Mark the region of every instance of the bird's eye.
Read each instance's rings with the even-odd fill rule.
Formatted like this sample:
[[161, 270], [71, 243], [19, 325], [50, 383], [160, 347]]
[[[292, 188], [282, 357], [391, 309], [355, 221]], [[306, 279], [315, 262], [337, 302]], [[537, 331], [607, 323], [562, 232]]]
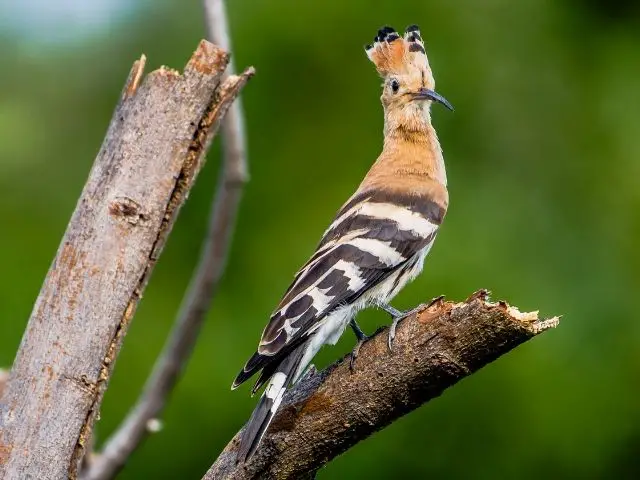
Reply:
[[392, 89], [393, 93], [397, 93], [400, 87], [400, 86], [399, 82], [395, 79], [393, 79], [390, 84]]

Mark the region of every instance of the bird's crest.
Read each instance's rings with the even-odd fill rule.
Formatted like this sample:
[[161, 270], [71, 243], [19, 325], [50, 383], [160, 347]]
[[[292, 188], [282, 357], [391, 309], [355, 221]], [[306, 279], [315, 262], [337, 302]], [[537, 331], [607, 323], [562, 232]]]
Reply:
[[402, 38], [392, 27], [386, 26], [380, 29], [374, 39], [374, 43], [365, 47], [366, 52], [369, 58], [374, 64], [379, 74], [384, 77], [406, 73], [413, 67], [419, 70], [429, 70], [429, 66], [424, 45], [418, 25], [410, 25], [406, 30]]

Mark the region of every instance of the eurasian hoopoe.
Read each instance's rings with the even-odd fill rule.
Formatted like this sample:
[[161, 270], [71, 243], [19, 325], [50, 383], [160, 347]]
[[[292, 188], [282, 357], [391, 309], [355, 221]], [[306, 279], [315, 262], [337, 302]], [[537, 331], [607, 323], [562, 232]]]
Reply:
[[314, 254], [297, 274], [263, 332], [257, 351], [248, 361], [233, 383], [234, 389], [261, 370], [252, 392], [269, 382], [243, 433], [238, 453], [238, 461], [246, 461], [254, 452], [280, 405], [286, 388], [298, 380], [314, 356], [323, 345], [336, 343], [349, 323], [359, 340], [352, 357], [366, 338], [354, 320], [356, 313], [367, 306], [376, 306], [392, 314], [393, 321], [389, 334], [389, 348], [393, 340], [397, 323], [411, 312], [401, 312], [388, 305], [389, 301], [422, 270], [424, 260], [433, 243], [448, 206], [447, 179], [441, 150], [430, 116], [430, 106], [433, 100], [453, 109], [447, 101], [433, 90], [435, 84], [418, 26], [409, 26], [402, 39], [391, 26], [380, 29], [372, 45], [366, 45], [366, 52], [384, 81], [381, 99], [384, 109], [384, 149], [352, 197], [344, 204], [323, 236]]

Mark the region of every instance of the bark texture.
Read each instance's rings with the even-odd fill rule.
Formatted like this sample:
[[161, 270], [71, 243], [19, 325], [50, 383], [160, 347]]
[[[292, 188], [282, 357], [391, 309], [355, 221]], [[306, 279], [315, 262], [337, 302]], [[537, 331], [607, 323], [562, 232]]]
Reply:
[[9, 377], [9, 373], [5, 370], [0, 368], [0, 398], [1, 398], [5, 388], [7, 382]]
[[362, 345], [352, 374], [349, 368], [349, 356], [320, 373], [311, 372], [286, 396], [283, 405], [257, 451], [247, 464], [235, 464], [240, 432], [236, 435], [206, 474], [203, 479], [276, 479], [311, 478], [320, 467], [355, 444], [440, 394], [447, 388], [524, 342], [558, 323], [558, 319], [538, 320], [537, 312], [523, 313], [503, 302], [493, 304], [487, 301], [485, 291], [480, 291], [461, 304], [439, 300], [399, 323], [392, 353], [387, 348], [387, 328]]
[[0, 479], [76, 479], [79, 462], [82, 458], [123, 338], [177, 215], [203, 163], [205, 149], [225, 112], [253, 71], [220, 82], [229, 56], [215, 45], [202, 41], [182, 73], [163, 67], [143, 77], [144, 56], [134, 64], [98, 155], [33, 310], [0, 404]]

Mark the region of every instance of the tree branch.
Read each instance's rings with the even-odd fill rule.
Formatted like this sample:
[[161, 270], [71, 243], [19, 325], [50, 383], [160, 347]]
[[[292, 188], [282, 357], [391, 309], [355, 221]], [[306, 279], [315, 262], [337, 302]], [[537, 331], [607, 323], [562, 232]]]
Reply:
[[30, 319], [0, 405], [0, 479], [38, 478], [57, 479], [75, 478], [120, 347], [136, 308], [180, 209], [203, 163], [205, 150], [227, 109], [252, 72], [220, 82], [229, 55], [203, 40], [181, 74], [164, 66], [143, 78], [144, 57], [135, 62], [101, 148], [52, 266], [48, 273]]
[[[229, 185], [241, 184], [231, 191], [236, 193], [240, 196], [242, 186], [248, 179], [248, 165], [246, 151], [246, 140], [245, 125], [241, 99], [239, 96], [230, 107], [221, 125], [223, 142], [225, 178]], [[213, 43], [220, 46], [224, 51], [233, 52], [231, 42], [225, 5], [224, 0], [204, 0], [205, 21], [208, 39]], [[230, 58], [227, 70], [227, 74], [233, 74], [235, 69], [233, 58]]]
[[[140, 397], [122, 424], [106, 443], [101, 453], [93, 456], [82, 476], [83, 480], [108, 480], [114, 478], [149, 431], [148, 425], [159, 416], [184, 367], [190, 356], [225, 268], [230, 243], [234, 228], [243, 187], [248, 179], [244, 122], [240, 105], [240, 100], [237, 96], [222, 120], [223, 159], [219, 185], [213, 197], [206, 236], [201, 251], [200, 257], [170, 336], [157, 361]], [[223, 2], [219, 0], [205, 0], [208, 36], [211, 41], [226, 51], [230, 51], [226, 14]], [[223, 78], [233, 74], [233, 66], [230, 58]]]
[[287, 395], [280, 410], [256, 453], [246, 465], [235, 464], [240, 432], [233, 438], [207, 473], [203, 480], [224, 479], [272, 479], [309, 478], [323, 465], [352, 446], [433, 398], [439, 396], [444, 390], [527, 340], [558, 324], [558, 318], [539, 320], [536, 312], [522, 313], [502, 302], [494, 304], [486, 301], [486, 292], [481, 291], [462, 303], [439, 301], [400, 322], [392, 353], [387, 348], [387, 328], [377, 334], [363, 345], [355, 365], [355, 373], [350, 373], [347, 356], [321, 373], [311, 372]]

